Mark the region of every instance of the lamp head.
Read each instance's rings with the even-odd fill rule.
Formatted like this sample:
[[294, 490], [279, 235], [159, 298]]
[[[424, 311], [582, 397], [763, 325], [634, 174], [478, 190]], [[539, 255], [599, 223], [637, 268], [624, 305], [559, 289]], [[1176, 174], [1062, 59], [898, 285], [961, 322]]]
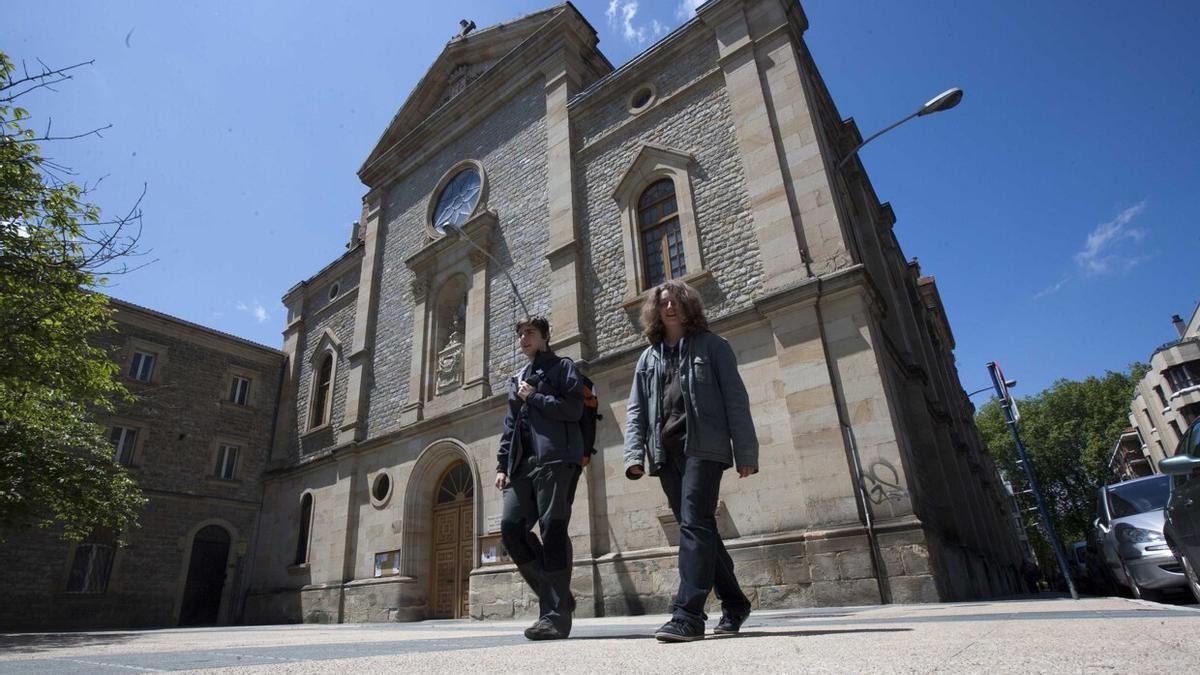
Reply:
[[947, 90], [925, 103], [917, 114], [922, 116], [950, 109], [954, 107], [962, 100], [963, 94], [963, 90], [956, 87]]

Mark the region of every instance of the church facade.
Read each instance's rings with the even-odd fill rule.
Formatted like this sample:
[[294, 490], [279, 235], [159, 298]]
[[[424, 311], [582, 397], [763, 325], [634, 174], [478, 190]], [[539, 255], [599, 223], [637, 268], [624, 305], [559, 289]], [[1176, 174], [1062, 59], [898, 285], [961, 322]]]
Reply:
[[512, 325], [527, 311], [550, 318], [553, 349], [576, 360], [596, 383], [601, 405], [597, 455], [583, 473], [572, 520], [573, 584], [581, 616], [667, 611], [674, 591], [677, 527], [654, 480], [627, 481], [622, 466], [624, 407], [642, 340], [636, 314], [642, 293], [665, 278], [683, 278], [703, 293], [712, 327], [735, 347], [761, 446], [759, 475], [725, 484], [717, 520], [756, 608], [931, 601], [1001, 595], [1018, 589], [1019, 549], [999, 476], [977, 432], [954, 365], [954, 339], [933, 279], [904, 257], [893, 231], [893, 210], [878, 199], [859, 161], [838, 162], [861, 138], [853, 123], [841, 118], [803, 41], [807, 21], [799, 4], [782, 0], [710, 0], [690, 21], [617, 70], [597, 48], [596, 31], [570, 3], [452, 39], [404, 103], [358, 172], [367, 189], [346, 253], [286, 293], [285, 365], [244, 601], [246, 622], [346, 622], [523, 616], [536, 608], [499, 541], [500, 493], [492, 487], [509, 377], [523, 364]]

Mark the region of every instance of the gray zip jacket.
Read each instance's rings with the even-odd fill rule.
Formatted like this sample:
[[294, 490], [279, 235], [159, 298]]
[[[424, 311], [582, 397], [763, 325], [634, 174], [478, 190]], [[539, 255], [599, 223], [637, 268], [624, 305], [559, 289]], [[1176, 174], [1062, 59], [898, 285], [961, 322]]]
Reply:
[[[751, 416], [747, 392], [738, 370], [735, 354], [727, 341], [716, 334], [706, 331], [683, 339], [680, 344], [680, 381], [684, 396], [687, 429], [684, 455], [717, 461], [729, 465], [758, 467], [758, 442]], [[627, 473], [630, 467], [640, 464], [649, 475], [657, 475], [666, 460], [660, 437], [664, 359], [661, 345], [651, 345], [643, 352], [637, 364], [627, 405], [624, 462], [627, 478], [638, 478]]]

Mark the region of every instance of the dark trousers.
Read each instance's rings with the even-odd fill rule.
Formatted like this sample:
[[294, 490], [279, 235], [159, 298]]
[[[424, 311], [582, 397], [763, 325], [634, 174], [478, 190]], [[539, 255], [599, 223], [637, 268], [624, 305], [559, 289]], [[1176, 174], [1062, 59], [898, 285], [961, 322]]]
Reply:
[[727, 467], [723, 463], [670, 453], [666, 464], [659, 473], [659, 478], [670, 507], [680, 527], [679, 562], [680, 586], [673, 605], [673, 618], [702, 623], [705, 617], [704, 606], [709, 592], [714, 590], [725, 611], [742, 612], [750, 608], [750, 603], [742, 591], [735, 576], [733, 563], [718, 532], [715, 514], [722, 474]]
[[[508, 486], [504, 489], [501, 528], [502, 537], [509, 554], [539, 598], [541, 617], [554, 619], [563, 615], [569, 615], [568, 604], [572, 548], [568, 532], [573, 496], [581, 468], [577, 464], [558, 463], [538, 466], [531, 461], [524, 461], [509, 477]], [[534, 524], [540, 525], [541, 540], [531, 532]]]

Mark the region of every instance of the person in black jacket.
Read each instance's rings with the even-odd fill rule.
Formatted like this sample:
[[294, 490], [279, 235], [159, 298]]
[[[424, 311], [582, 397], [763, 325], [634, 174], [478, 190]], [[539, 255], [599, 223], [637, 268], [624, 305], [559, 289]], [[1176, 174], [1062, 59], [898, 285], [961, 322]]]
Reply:
[[[529, 362], [510, 382], [508, 404], [499, 451], [495, 486], [503, 491], [502, 539], [520, 574], [539, 598], [539, 619], [523, 633], [530, 640], [564, 639], [569, 636], [575, 603], [570, 591], [572, 552], [568, 531], [574, 489], [586, 457], [579, 422], [584, 407], [583, 380], [571, 359], [558, 357], [548, 348], [549, 324], [545, 318], [531, 316], [515, 324], [520, 347]], [[532, 533], [533, 524], [540, 524], [541, 540]]]

